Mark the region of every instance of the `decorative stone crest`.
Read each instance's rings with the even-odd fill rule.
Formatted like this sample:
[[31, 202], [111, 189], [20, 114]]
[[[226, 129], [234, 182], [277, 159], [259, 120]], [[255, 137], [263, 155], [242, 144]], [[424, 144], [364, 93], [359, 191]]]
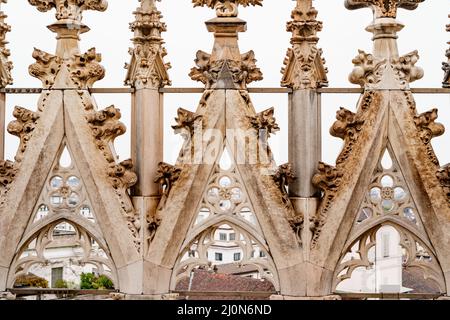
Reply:
[[360, 85], [362, 87], [368, 86], [372, 86], [378, 84], [381, 80], [382, 73], [386, 66], [386, 60], [381, 60], [377, 59], [371, 54], [366, 53], [362, 50], [359, 50], [359, 54], [351, 61], [356, 66], [349, 77], [349, 82]]
[[255, 6], [262, 6], [262, 0], [192, 0], [194, 7], [201, 6], [206, 6], [215, 9], [218, 17], [238, 17], [238, 5], [241, 5], [245, 7], [250, 5]]
[[276, 133], [276, 132], [280, 131], [280, 128], [276, 122], [274, 115], [274, 107], [266, 110], [259, 113], [255, 116], [248, 117], [251, 127], [252, 127], [259, 132], [261, 139], [261, 134], [263, 133], [266, 139], [272, 134]]
[[450, 164], [447, 164], [447, 165], [441, 168], [437, 173], [437, 177], [446, 195], [450, 206]]
[[147, 240], [150, 244], [153, 240], [157, 230], [161, 224], [162, 220], [160, 216], [159, 215], [160, 210], [156, 210], [156, 212], [152, 212], [154, 211], [148, 213], [146, 218], [147, 222], [148, 237]]
[[287, 31], [292, 33], [291, 43], [293, 47], [288, 49], [287, 56], [284, 61], [285, 67], [280, 71], [283, 75], [281, 85], [285, 87], [289, 87], [295, 90], [302, 89], [312, 89], [327, 86], [328, 82], [326, 75], [328, 71], [325, 67], [325, 61], [322, 57], [322, 50], [317, 48], [317, 44], [319, 40], [317, 33], [321, 31], [323, 26], [322, 22], [317, 20], [318, 11], [312, 5], [312, 1], [302, 1], [298, 0], [295, 8], [292, 12], [291, 16], [293, 20], [287, 23]]
[[132, 57], [130, 63], [124, 67], [129, 70], [124, 84], [132, 86], [144, 86], [152, 88], [160, 88], [171, 84], [167, 71], [170, 67], [170, 63], [164, 63], [164, 57], [168, 54], [163, 46], [163, 41], [161, 34], [167, 30], [166, 24], [161, 21], [162, 16], [161, 12], [156, 9], [155, 1], [161, 0], [140, 0], [141, 5], [134, 13], [137, 19], [132, 23], [130, 23], [130, 29], [136, 34], [133, 38], [134, 48], [130, 48], [129, 52]]
[[13, 116], [18, 120], [13, 121], [9, 124], [7, 129], [10, 134], [16, 136], [20, 139], [20, 143], [18, 152], [15, 158], [15, 160], [19, 162], [23, 159], [23, 155], [27, 147], [28, 143], [35, 128], [36, 122], [39, 118], [39, 115], [36, 113], [21, 107], [16, 106], [13, 112]]
[[410, 10], [416, 9], [420, 3], [424, 2], [424, 0], [346, 0], [345, 5], [347, 8], [352, 10], [366, 7], [370, 7], [374, 12], [376, 18], [382, 18], [386, 17], [391, 18], [396, 18], [397, 14], [397, 9], [402, 8]]
[[420, 79], [423, 77], [424, 73], [423, 69], [414, 65], [419, 61], [419, 56], [417, 51], [412, 52], [398, 58], [384, 59], [377, 59], [372, 54], [368, 54], [360, 49], [359, 54], [352, 61], [355, 67], [349, 77], [349, 81], [369, 90], [379, 88], [382, 86], [381, 82], [390, 76], [388, 70], [392, 70], [392, 75], [397, 86], [402, 89], [408, 88], [408, 84]]
[[335, 122], [330, 130], [330, 134], [335, 137], [338, 137], [344, 140], [345, 144], [344, 148], [341, 153], [336, 162], [338, 164], [342, 163], [348, 158], [353, 149], [354, 145], [358, 138], [359, 134], [362, 129], [365, 120], [360, 120], [358, 115], [344, 108], [340, 108], [336, 116], [337, 121]]
[[71, 77], [75, 84], [79, 89], [84, 89], [91, 88], [95, 82], [100, 80], [104, 78], [105, 73], [105, 69], [98, 63], [101, 62], [101, 55], [96, 53], [96, 49], [91, 47], [85, 54], [79, 55], [75, 55], [73, 63], [69, 67]]
[[12, 183], [16, 176], [18, 169], [15, 163], [11, 161], [7, 160], [1, 160], [0, 163], [0, 186], [7, 187]]
[[427, 154], [432, 162], [436, 165], [439, 165], [439, 161], [436, 156], [434, 152], [433, 148], [431, 144], [431, 140], [436, 137], [443, 135], [445, 132], [445, 128], [442, 124], [435, 122], [438, 117], [438, 109], [433, 109], [433, 110], [423, 113], [414, 117], [414, 121], [419, 133], [419, 137], [426, 146], [427, 150]]
[[126, 128], [124, 124], [119, 121], [121, 114], [119, 109], [114, 106], [110, 106], [104, 110], [90, 113], [86, 117], [95, 138], [97, 147], [102, 151], [108, 162], [115, 162], [115, 157], [111, 151], [111, 147], [117, 137], [124, 134], [126, 132]]
[[91, 10], [104, 11], [108, 8], [108, 4], [106, 0], [28, 0], [30, 4], [36, 7], [39, 11], [44, 12], [49, 11], [54, 8], [56, 9], [56, 20], [71, 20], [80, 22], [82, 19], [82, 12], [86, 10]]
[[302, 215], [298, 215], [293, 218], [289, 219], [289, 223], [295, 234], [300, 245], [302, 245], [302, 237], [301, 233], [303, 229], [304, 225], [304, 216]]
[[211, 55], [199, 50], [195, 61], [197, 68], [192, 68], [189, 75], [192, 80], [201, 82], [205, 85], [207, 90], [214, 88], [222, 74], [229, 74], [230, 80], [240, 89], [246, 89], [247, 85], [252, 82], [261, 80], [263, 79], [261, 71], [256, 65], [255, 53], [251, 51], [241, 55], [241, 61], [229, 60], [220, 60], [210, 61]]
[[133, 171], [133, 164], [131, 158], [118, 164], [111, 165], [108, 171], [108, 175], [111, 179], [113, 187], [116, 189], [121, 189], [126, 190], [134, 186], [137, 182], [137, 176]]
[[311, 245], [313, 248], [316, 244], [321, 232], [322, 227], [325, 223], [327, 215], [329, 208], [335, 197], [339, 187], [341, 184], [344, 173], [340, 169], [326, 164], [320, 161], [317, 174], [313, 177], [312, 181], [313, 185], [323, 192], [324, 196], [323, 197], [324, 204], [319, 212], [316, 213], [318, 214], [310, 219], [310, 229], [313, 235]]
[[426, 112], [414, 117], [414, 121], [417, 127], [420, 131], [421, 140], [427, 145], [431, 140], [433, 138], [443, 135], [445, 132], [445, 128], [442, 124], [434, 122], [438, 119], [438, 109], [435, 108], [430, 111]]
[[419, 59], [419, 55], [417, 50], [396, 59], [394, 57], [391, 61], [392, 66], [394, 69], [397, 77], [401, 84], [401, 85], [405, 86], [409, 83], [422, 79], [424, 75], [424, 72], [422, 68], [415, 66]]
[[287, 188], [289, 184], [290, 183], [296, 179], [295, 173], [294, 172], [290, 163], [287, 163], [280, 166], [273, 177], [274, 180], [279, 187], [281, 192], [288, 201], [289, 197], [289, 193], [287, 189]]
[[58, 73], [61, 68], [62, 62], [61, 58], [43, 51], [35, 48], [32, 55], [37, 62], [29, 66], [29, 71], [30, 75], [42, 81], [42, 84], [45, 89], [51, 88], [54, 85], [56, 77]]
[[179, 133], [188, 138], [191, 138], [194, 134], [195, 129], [196, 127], [196, 123], [202, 119], [202, 116], [195, 113], [182, 108], [178, 108], [178, 117], [175, 118], [176, 124], [171, 127], [175, 130], [176, 135], [177, 134]]
[[120, 201], [123, 214], [127, 221], [127, 225], [133, 236], [137, 250], [140, 251], [141, 241], [139, 237], [139, 233], [141, 228], [141, 222], [138, 215], [136, 213], [128, 195], [128, 189], [135, 185], [139, 179], [133, 169], [133, 163], [131, 159], [129, 159], [122, 162], [111, 164], [107, 172], [112, 185], [115, 190], [116, 194]]
[[[11, 27], [4, 21], [7, 16], [3, 11], [0, 11], [0, 88], [3, 88], [13, 83], [13, 80], [11, 75], [11, 71], [13, 66], [12, 62], [8, 60], [10, 54], [10, 50], [6, 48], [6, 44], [9, 44], [6, 40], [6, 33], [11, 32]], [[1, 0], [0, 5], [7, 2], [7, 0]]]
[[162, 162], [160, 162], [157, 174], [155, 178], [154, 182], [160, 185], [163, 197], [167, 197], [169, 194], [173, 186], [179, 178], [182, 170], [178, 167]]

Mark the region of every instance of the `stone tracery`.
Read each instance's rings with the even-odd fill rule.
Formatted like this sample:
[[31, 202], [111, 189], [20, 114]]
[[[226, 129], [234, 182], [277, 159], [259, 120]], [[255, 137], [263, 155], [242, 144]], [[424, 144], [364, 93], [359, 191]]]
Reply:
[[[131, 159], [121, 161], [113, 142], [127, 130], [115, 105], [100, 111], [90, 93], [93, 85], [105, 76], [100, 54], [93, 48], [82, 54], [79, 49], [79, 36], [90, 29], [81, 22], [84, 10], [106, 11], [106, 0], [29, 0], [30, 4], [44, 12], [55, 9], [57, 21], [48, 28], [58, 36], [55, 55], [35, 48], [29, 74], [42, 81], [43, 90], [36, 112], [16, 107], [7, 131], [21, 139], [15, 162], [0, 159], [0, 291], [12, 286], [17, 277], [53, 263], [47, 250], [64, 237], [74, 249], [73, 265], [82, 268], [88, 265], [111, 278], [118, 289], [129, 295], [169, 294], [181, 290], [179, 284], [200, 270], [223, 275], [221, 259], [215, 250], [224, 243], [234, 248], [234, 266], [241, 270], [250, 268], [257, 280], [268, 281], [272, 298], [297, 297], [330, 297], [364, 269], [379, 277], [377, 269], [383, 262], [384, 232], [394, 237], [392, 249], [402, 270], [419, 270], [422, 277], [432, 282], [437, 294], [446, 294], [449, 282], [443, 270], [448, 270], [448, 211], [450, 200], [449, 166], [441, 166], [432, 146], [432, 139], [445, 133], [444, 125], [437, 123], [438, 109], [418, 114], [409, 84], [424, 77], [423, 70], [416, 65], [420, 56], [416, 50], [400, 57], [396, 42], [397, 34], [404, 26], [395, 19], [399, 8], [415, 10], [423, 0], [346, 0], [348, 9], [371, 7], [375, 18], [367, 30], [374, 34], [374, 52], [359, 51], [349, 81], [364, 88], [356, 113], [340, 107], [330, 133], [343, 140], [344, 146], [333, 166], [320, 162], [320, 94], [328, 84], [326, 62], [317, 46], [323, 25], [311, 0], [297, 0], [286, 29], [292, 34], [281, 83], [289, 92], [289, 162], [278, 167], [269, 145], [270, 136], [280, 130], [273, 107], [257, 114], [247, 85], [263, 79], [253, 51], [241, 54], [237, 34], [246, 30], [246, 22], [238, 18], [238, 7], [262, 6], [263, 0], [192, 0], [193, 6], [206, 6], [216, 11], [216, 17], [205, 24], [214, 35], [214, 46], [211, 52], [198, 51], [189, 76], [204, 85], [204, 92], [195, 113], [179, 107], [173, 128], [185, 141], [175, 166], [164, 162], [162, 149], [163, 129], [163, 88], [171, 84], [162, 33], [168, 30], [154, 0], [141, 0], [130, 28], [134, 35], [125, 81], [132, 95]], [[11, 84], [11, 65], [4, 35], [11, 30], [0, 12], [0, 88]], [[219, 132], [219, 137], [205, 136], [198, 139], [198, 131]], [[444, 62], [444, 87], [448, 87], [448, 65]]]

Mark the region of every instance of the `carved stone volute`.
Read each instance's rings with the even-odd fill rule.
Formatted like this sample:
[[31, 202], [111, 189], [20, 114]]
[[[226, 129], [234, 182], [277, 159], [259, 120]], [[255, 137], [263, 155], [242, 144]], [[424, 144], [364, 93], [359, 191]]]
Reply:
[[36, 113], [21, 107], [16, 106], [13, 112], [13, 116], [17, 119], [9, 123], [7, 130], [12, 135], [16, 136], [20, 139], [20, 143], [18, 151], [15, 160], [19, 162], [22, 160], [28, 144], [36, 125], [36, 121], [39, 119], [39, 115]]
[[414, 117], [414, 121], [416, 125], [420, 132], [420, 137], [424, 143], [424, 144], [428, 144], [433, 138], [443, 135], [445, 132], [445, 128], [442, 124], [435, 122], [438, 117], [438, 109], [435, 108], [430, 111], [421, 114]]
[[115, 157], [112, 153], [112, 146], [115, 140], [118, 136], [123, 135], [126, 131], [126, 126], [118, 120], [122, 117], [121, 116], [120, 110], [113, 106], [111, 106], [103, 110], [99, 111], [90, 113], [86, 117], [89, 124], [92, 130], [93, 135], [96, 141], [96, 145], [103, 153], [108, 162], [112, 162], [115, 161]]

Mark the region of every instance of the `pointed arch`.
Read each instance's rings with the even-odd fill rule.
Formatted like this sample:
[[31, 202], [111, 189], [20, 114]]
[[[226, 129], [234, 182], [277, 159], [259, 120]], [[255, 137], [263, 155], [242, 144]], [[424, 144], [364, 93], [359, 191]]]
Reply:
[[92, 233], [93, 230], [86, 229], [79, 224], [74, 222], [72, 218], [65, 218], [59, 217], [39, 228], [36, 225], [36, 230], [27, 237], [23, 239], [19, 245], [12, 263], [8, 277], [8, 287], [12, 288], [16, 279], [21, 275], [27, 275], [33, 265], [47, 266], [51, 261], [53, 257], [46, 255], [46, 251], [51, 246], [53, 242], [61, 244], [55, 237], [58, 232], [62, 232], [57, 227], [63, 224], [67, 224], [71, 226], [73, 230], [63, 237], [69, 237], [68, 244], [82, 251], [82, 255], [75, 253], [79, 250], [73, 250], [73, 254], [70, 259], [70, 262], [81, 267], [88, 264], [95, 265], [99, 274], [103, 274], [109, 276], [116, 287], [120, 287], [119, 280], [116, 268], [110, 252], [103, 239]]
[[403, 253], [401, 265], [402, 270], [414, 269], [418, 269], [422, 272], [424, 280], [431, 280], [439, 287], [439, 293], [446, 293], [446, 287], [445, 278], [440, 264], [432, 247], [408, 229], [401, 225], [387, 219], [385, 222], [381, 223], [362, 232], [350, 239], [346, 245], [342, 255], [335, 269], [333, 279], [333, 290], [335, 291], [337, 287], [341, 282], [351, 279], [354, 271], [360, 268], [371, 268], [378, 263], [376, 257], [369, 252], [377, 245], [377, 232], [383, 228], [389, 226], [395, 229], [400, 234], [400, 239], [398, 244], [405, 252]]

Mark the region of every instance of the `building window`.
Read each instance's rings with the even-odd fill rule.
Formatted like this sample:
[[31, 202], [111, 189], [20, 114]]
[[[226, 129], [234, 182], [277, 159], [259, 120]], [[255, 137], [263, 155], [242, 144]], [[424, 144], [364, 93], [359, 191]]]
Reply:
[[221, 253], [215, 253], [215, 260], [218, 261], [223, 261], [223, 254]]
[[219, 236], [221, 241], [227, 241], [227, 234], [225, 233], [220, 233]]
[[56, 288], [58, 282], [62, 280], [63, 280], [63, 268], [61, 267], [57, 267], [59, 268], [52, 268], [51, 271], [51, 286], [52, 288]]
[[234, 256], [234, 261], [240, 261], [241, 259], [241, 253], [235, 253]]
[[229, 237], [230, 239], [230, 241], [235, 241], [236, 239], [236, 234], [235, 233], [231, 233]]

